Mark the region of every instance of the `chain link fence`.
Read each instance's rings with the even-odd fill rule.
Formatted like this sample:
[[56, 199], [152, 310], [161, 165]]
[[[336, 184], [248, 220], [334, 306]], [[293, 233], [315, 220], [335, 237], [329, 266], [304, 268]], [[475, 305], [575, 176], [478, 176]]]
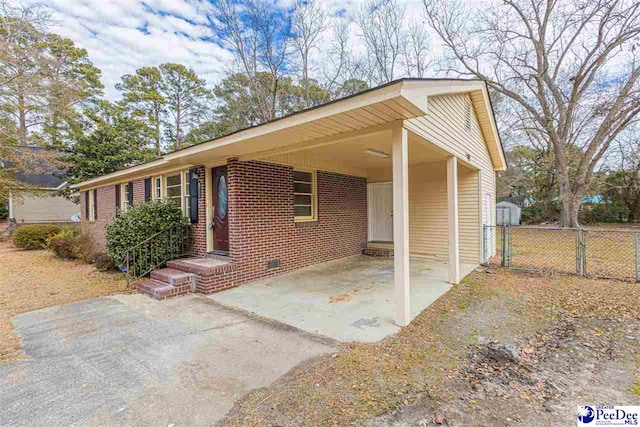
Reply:
[[576, 228], [533, 227], [527, 226], [483, 226], [483, 260], [486, 265], [499, 265], [520, 269], [569, 273], [598, 278], [606, 278], [639, 282], [639, 232], [624, 230], [600, 230]]

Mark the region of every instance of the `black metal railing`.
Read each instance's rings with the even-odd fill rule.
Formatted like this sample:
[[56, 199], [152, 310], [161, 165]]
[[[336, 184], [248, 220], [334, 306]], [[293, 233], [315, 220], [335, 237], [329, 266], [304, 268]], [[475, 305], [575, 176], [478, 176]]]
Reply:
[[122, 269], [128, 280], [139, 278], [145, 276], [155, 269], [165, 266], [168, 261], [190, 255], [191, 251], [190, 226], [178, 224], [168, 227], [127, 250], [125, 254]]

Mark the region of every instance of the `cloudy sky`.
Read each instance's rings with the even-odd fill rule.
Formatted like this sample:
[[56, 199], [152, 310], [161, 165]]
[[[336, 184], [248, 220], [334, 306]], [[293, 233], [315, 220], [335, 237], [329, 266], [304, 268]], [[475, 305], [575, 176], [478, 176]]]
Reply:
[[[182, 63], [192, 68], [210, 83], [215, 83], [230, 62], [231, 54], [214, 42], [207, 41], [210, 34], [205, 17], [207, 7], [215, 7], [205, 0], [39, 0], [52, 10], [55, 23], [52, 31], [71, 39], [78, 45], [88, 50], [91, 61], [102, 70], [106, 96], [111, 99], [118, 97], [114, 86], [122, 74], [134, 72], [139, 67], [170, 62]], [[361, 0], [328, 0], [327, 6], [332, 13], [351, 13]], [[408, 17], [420, 14], [421, 5], [420, 0], [401, 0], [408, 7]], [[290, 0], [274, 0], [274, 5], [285, 7]]]

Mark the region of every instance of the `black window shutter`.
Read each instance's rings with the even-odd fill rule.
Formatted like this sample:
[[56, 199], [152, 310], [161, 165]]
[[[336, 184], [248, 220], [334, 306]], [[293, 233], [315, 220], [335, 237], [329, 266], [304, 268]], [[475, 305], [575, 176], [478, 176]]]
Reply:
[[144, 182], [145, 200], [145, 202], [149, 202], [151, 199], [151, 178], [146, 178]]
[[85, 191], [85, 220], [88, 221], [89, 219], [90, 208], [89, 205], [89, 191]]
[[127, 185], [129, 186], [129, 192], [128, 196], [129, 206], [133, 206], [133, 182], [129, 182]]
[[199, 192], [199, 188], [198, 169], [193, 169], [189, 170], [189, 186], [190, 192], [189, 196], [190, 210], [190, 222], [193, 224], [198, 223], [198, 210]]
[[121, 207], [121, 188], [120, 184], [116, 184], [115, 187], [115, 203], [116, 209], [120, 209]]
[[98, 215], [97, 200], [98, 200], [97, 195], [97, 190], [93, 190], [94, 210], [94, 218], [92, 219], [96, 220], [98, 219]]

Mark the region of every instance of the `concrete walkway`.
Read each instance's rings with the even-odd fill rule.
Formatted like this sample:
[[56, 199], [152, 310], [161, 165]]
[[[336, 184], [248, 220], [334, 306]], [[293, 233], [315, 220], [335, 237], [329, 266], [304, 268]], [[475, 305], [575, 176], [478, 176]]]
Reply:
[[[393, 259], [362, 256], [354, 256], [309, 267], [287, 274], [247, 284], [208, 296], [213, 300], [229, 306], [235, 307], [294, 326], [302, 330], [323, 335], [344, 342], [354, 341], [375, 342], [395, 333], [400, 329], [393, 323]], [[448, 267], [447, 263], [421, 258], [411, 258], [411, 313], [412, 319], [452, 287], [447, 281]], [[465, 264], [460, 266], [462, 275], [468, 274], [475, 266]]]
[[262, 321], [223, 307], [199, 296], [186, 296], [160, 303], [140, 294], [91, 300], [59, 306], [20, 315], [12, 319], [29, 359], [0, 366], [0, 425], [22, 426], [123, 425], [211, 425], [222, 418], [237, 399], [254, 389], [266, 386], [300, 363], [315, 356], [336, 351], [333, 345], [320, 342], [296, 330]]

